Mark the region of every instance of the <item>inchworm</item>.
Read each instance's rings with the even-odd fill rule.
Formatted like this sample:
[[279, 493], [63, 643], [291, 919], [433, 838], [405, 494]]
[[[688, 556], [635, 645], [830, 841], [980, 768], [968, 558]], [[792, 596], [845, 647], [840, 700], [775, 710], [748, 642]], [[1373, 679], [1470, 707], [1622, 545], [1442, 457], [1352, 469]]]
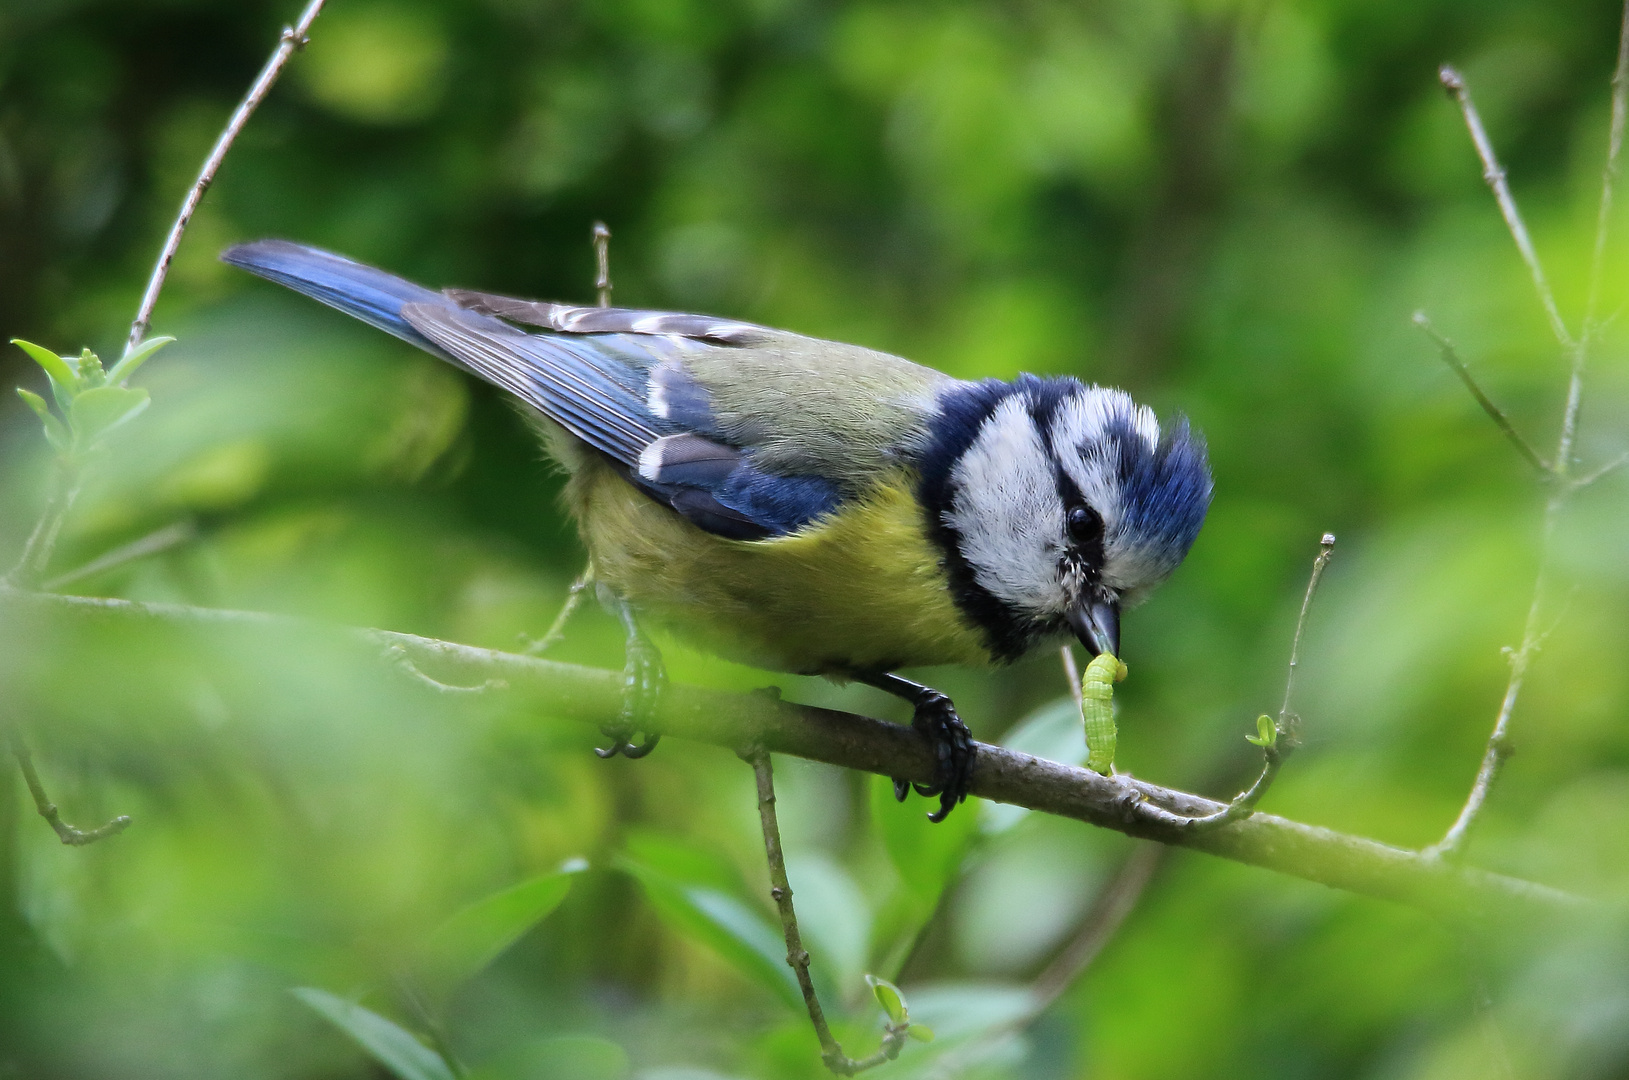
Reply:
[[1087, 766], [1103, 775], [1112, 774], [1117, 736], [1113, 703], [1113, 684], [1126, 678], [1128, 667], [1112, 654], [1101, 653], [1088, 664], [1082, 677], [1081, 701], [1088, 751]]

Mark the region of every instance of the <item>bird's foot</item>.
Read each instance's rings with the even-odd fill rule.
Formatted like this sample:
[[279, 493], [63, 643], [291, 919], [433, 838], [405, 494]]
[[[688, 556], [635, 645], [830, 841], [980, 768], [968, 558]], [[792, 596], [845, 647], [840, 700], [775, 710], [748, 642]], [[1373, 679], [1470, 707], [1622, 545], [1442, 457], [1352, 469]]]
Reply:
[[970, 731], [958, 715], [950, 698], [938, 691], [924, 686], [914, 700], [913, 727], [927, 739], [936, 759], [935, 780], [931, 785], [915, 784], [903, 779], [894, 779], [895, 798], [903, 802], [913, 786], [919, 795], [926, 797], [939, 796], [940, 808], [927, 816], [934, 824], [943, 821], [953, 808], [967, 797], [975, 753], [975, 745]]
[[[616, 723], [601, 728], [612, 741], [611, 747], [594, 749], [600, 758], [610, 758], [620, 754], [631, 759], [641, 758], [649, 754], [659, 742], [660, 734], [649, 731], [645, 726], [654, 714], [666, 685], [665, 669], [659, 650], [633, 623], [630, 615], [624, 622], [629, 632], [626, 641], [621, 705]], [[637, 744], [632, 741], [635, 733], [645, 731], [644, 739]]]

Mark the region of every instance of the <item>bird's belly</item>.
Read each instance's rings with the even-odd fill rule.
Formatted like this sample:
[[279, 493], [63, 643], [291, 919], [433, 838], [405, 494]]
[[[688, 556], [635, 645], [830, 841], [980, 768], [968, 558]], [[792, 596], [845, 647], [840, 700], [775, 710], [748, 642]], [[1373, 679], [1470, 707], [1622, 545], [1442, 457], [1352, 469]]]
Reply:
[[951, 663], [985, 665], [991, 658], [981, 636], [954, 604], [936, 547], [924, 532], [921, 512], [904, 475], [844, 504], [836, 513], [792, 535], [760, 541], [733, 541], [707, 533], [640, 493], [600, 460], [579, 463], [567, 492], [598, 580], [618, 592], [642, 615], [669, 627], [689, 642], [730, 658], [772, 669], [804, 673], [835, 673]]

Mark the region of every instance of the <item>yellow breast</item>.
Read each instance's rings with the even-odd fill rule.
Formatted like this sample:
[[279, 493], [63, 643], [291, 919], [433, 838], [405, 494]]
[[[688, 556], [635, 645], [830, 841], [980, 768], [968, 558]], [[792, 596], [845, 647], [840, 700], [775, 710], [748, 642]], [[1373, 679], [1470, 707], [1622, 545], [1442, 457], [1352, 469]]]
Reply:
[[701, 647], [756, 666], [802, 673], [831, 673], [953, 663], [985, 666], [992, 660], [980, 634], [953, 603], [937, 549], [925, 533], [922, 513], [903, 472], [794, 535], [759, 541], [732, 541], [707, 533], [639, 492], [598, 459], [580, 462], [566, 493], [593, 561], [596, 579], [621, 593], [642, 615], [663, 623]]

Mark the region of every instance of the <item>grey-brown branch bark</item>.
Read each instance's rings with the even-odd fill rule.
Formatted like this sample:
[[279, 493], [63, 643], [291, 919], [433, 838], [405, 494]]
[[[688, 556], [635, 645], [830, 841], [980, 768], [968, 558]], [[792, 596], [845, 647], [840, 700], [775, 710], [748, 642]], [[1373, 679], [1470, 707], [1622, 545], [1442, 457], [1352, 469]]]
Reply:
[[[1356, 893], [1411, 905], [1457, 919], [1491, 917], [1528, 920], [1589, 911], [1589, 902], [1538, 884], [1462, 866], [1370, 840], [1260, 812], [1211, 832], [1193, 833], [1171, 825], [1172, 820], [1216, 813], [1224, 804], [1186, 792], [1038, 758], [994, 745], [978, 744], [971, 794], [1210, 854]], [[777, 701], [771, 695], [727, 693], [671, 684], [649, 728], [654, 733], [710, 743], [736, 751], [753, 746], [847, 768], [926, 783], [934, 778], [934, 761], [926, 742], [909, 727], [844, 712]], [[444, 685], [491, 687], [547, 709], [550, 715], [597, 726], [618, 712], [621, 674], [384, 630], [341, 630], [356, 646], [377, 656], [390, 650]], [[0, 619], [25, 623], [29, 636], [43, 640], [102, 623], [149, 631], [196, 632], [212, 637], [229, 631], [316, 626], [283, 616], [26, 592], [0, 584]]]

